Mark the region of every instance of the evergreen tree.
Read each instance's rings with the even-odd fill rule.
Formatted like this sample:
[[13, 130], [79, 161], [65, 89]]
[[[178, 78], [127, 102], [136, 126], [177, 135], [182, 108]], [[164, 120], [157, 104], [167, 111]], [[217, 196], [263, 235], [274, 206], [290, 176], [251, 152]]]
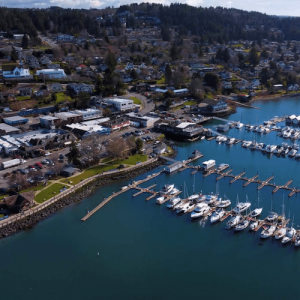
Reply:
[[28, 34], [24, 34], [22, 38], [21, 46], [23, 49], [27, 49], [29, 46], [29, 39], [27, 35]]
[[259, 58], [258, 53], [255, 47], [252, 47], [249, 53], [248, 59], [250, 64], [254, 66], [258, 65], [259, 63]]
[[167, 84], [170, 84], [172, 80], [172, 71], [169, 64], [166, 64], [165, 69], [165, 80]]
[[226, 48], [223, 53], [223, 59], [226, 64], [230, 59], [231, 57], [229, 53], [228, 48]]

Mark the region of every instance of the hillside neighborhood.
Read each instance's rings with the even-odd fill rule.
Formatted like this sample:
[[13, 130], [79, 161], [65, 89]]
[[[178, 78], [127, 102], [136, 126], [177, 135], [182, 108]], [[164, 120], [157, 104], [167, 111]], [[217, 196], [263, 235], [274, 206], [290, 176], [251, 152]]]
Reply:
[[[273, 39], [202, 40], [190, 31], [182, 33], [177, 26], [163, 27], [158, 16], [122, 9], [107, 9], [90, 16], [102, 33], [100, 37], [83, 30], [78, 34], [48, 31], [38, 32], [38, 38], [32, 39], [29, 34], [17, 32], [0, 32], [0, 154], [2, 198], [0, 204], [3, 214], [27, 209], [46, 200], [71, 184], [65, 177], [77, 175], [79, 181], [87, 177], [86, 168], [93, 168], [99, 173], [116, 168], [124, 168], [156, 156], [173, 151], [165, 137], [187, 141], [191, 141], [208, 134], [202, 126], [209, 116], [225, 116], [235, 112], [235, 108], [240, 105], [251, 106], [252, 100], [287, 95], [297, 95], [299, 88], [300, 62], [299, 58], [300, 44], [297, 40], [285, 40], [282, 36], [282, 31], [276, 28], [269, 28], [268, 33], [272, 35]], [[49, 184], [56, 185], [56, 189], [36, 199]], [[252, 34], [258, 29], [250, 24], [243, 27], [245, 33]], [[19, 194], [23, 191], [36, 193]]]

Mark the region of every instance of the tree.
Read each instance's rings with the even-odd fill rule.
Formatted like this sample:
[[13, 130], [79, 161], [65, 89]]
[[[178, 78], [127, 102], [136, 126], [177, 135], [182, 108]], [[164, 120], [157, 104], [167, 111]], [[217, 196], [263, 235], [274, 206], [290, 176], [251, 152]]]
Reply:
[[262, 58], [268, 58], [269, 55], [267, 51], [265, 50], [267, 49], [263, 49], [263, 50], [260, 55]]
[[130, 73], [130, 75], [133, 80], [137, 80], [139, 77], [139, 76], [135, 69], [132, 69]]
[[21, 47], [25, 49], [27, 49], [29, 46], [29, 39], [27, 35], [28, 34], [24, 34], [22, 38]]
[[69, 164], [70, 163], [74, 163], [75, 165], [80, 163], [79, 161], [80, 153], [78, 148], [77, 147], [75, 142], [73, 140], [70, 146], [70, 150], [68, 154], [66, 155], [68, 159]]
[[143, 142], [139, 137], [136, 141], [136, 149], [138, 153], [143, 147]]
[[199, 78], [193, 78], [191, 81], [189, 88], [190, 93], [194, 96], [200, 95], [198, 94], [201, 92], [202, 88], [202, 80]]
[[183, 83], [184, 85], [185, 77], [185, 76], [183, 72], [176, 71], [175, 73], [174, 71], [173, 82], [174, 86], [177, 90], [178, 89], [180, 88]]
[[254, 66], [254, 67], [259, 64], [259, 58], [258, 53], [255, 47], [252, 47], [249, 53], [248, 59], [250, 64]]
[[267, 83], [270, 78], [270, 76], [268, 68], [263, 68], [260, 74], [260, 79], [262, 84], [267, 84]]
[[231, 57], [229, 53], [228, 48], [226, 48], [223, 53], [223, 59], [226, 64], [230, 59], [230, 57]]
[[170, 84], [172, 81], [172, 71], [169, 64], [166, 64], [165, 69], [165, 80], [167, 84]]
[[277, 69], [277, 65], [274, 61], [270, 61], [269, 63], [270, 69], [276, 71]]
[[123, 138], [122, 139], [121, 137], [114, 140], [110, 140], [107, 146], [107, 152], [109, 156], [113, 159], [117, 158], [122, 158], [127, 155], [128, 149], [126, 146], [126, 144]]
[[181, 49], [178, 47], [177, 46], [175, 43], [173, 43], [170, 50], [170, 56], [172, 60], [176, 60], [180, 58]]
[[208, 86], [215, 89], [216, 90], [218, 89], [219, 83], [220, 82], [219, 78], [216, 74], [212, 73], [206, 73], [204, 77], [204, 80]]
[[90, 107], [89, 106], [90, 98], [90, 94], [89, 94], [85, 92], [80, 92], [78, 98], [79, 98], [80, 106], [84, 108]]

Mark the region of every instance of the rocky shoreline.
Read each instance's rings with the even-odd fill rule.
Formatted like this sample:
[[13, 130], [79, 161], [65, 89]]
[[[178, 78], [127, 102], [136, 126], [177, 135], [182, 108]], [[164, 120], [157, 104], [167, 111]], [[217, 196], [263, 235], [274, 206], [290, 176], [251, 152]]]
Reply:
[[108, 185], [116, 181], [121, 180], [128, 178], [133, 178], [138, 175], [151, 170], [163, 164], [163, 161], [159, 160], [150, 164], [134, 170], [126, 172], [123, 171], [118, 174], [110, 174], [104, 175], [96, 179], [65, 197], [58, 200], [52, 204], [34, 214], [20, 220], [18, 220], [1, 228], [0, 229], [0, 239], [16, 233], [23, 230], [27, 230], [31, 228], [36, 224], [41, 221], [47, 218], [57, 211], [61, 210], [64, 207], [69, 205], [80, 201], [96, 192], [99, 188], [103, 186]]

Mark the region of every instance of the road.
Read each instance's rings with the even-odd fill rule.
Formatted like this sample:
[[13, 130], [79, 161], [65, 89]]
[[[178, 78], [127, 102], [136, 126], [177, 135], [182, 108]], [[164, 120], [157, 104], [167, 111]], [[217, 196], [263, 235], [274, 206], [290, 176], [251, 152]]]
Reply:
[[145, 115], [150, 112], [154, 110], [155, 106], [153, 102], [151, 100], [151, 102], [144, 96], [140, 94], [136, 93], [133, 93], [131, 92], [126, 95], [129, 97], [135, 97], [141, 100], [143, 108], [138, 112], [140, 113], [138, 114]]

